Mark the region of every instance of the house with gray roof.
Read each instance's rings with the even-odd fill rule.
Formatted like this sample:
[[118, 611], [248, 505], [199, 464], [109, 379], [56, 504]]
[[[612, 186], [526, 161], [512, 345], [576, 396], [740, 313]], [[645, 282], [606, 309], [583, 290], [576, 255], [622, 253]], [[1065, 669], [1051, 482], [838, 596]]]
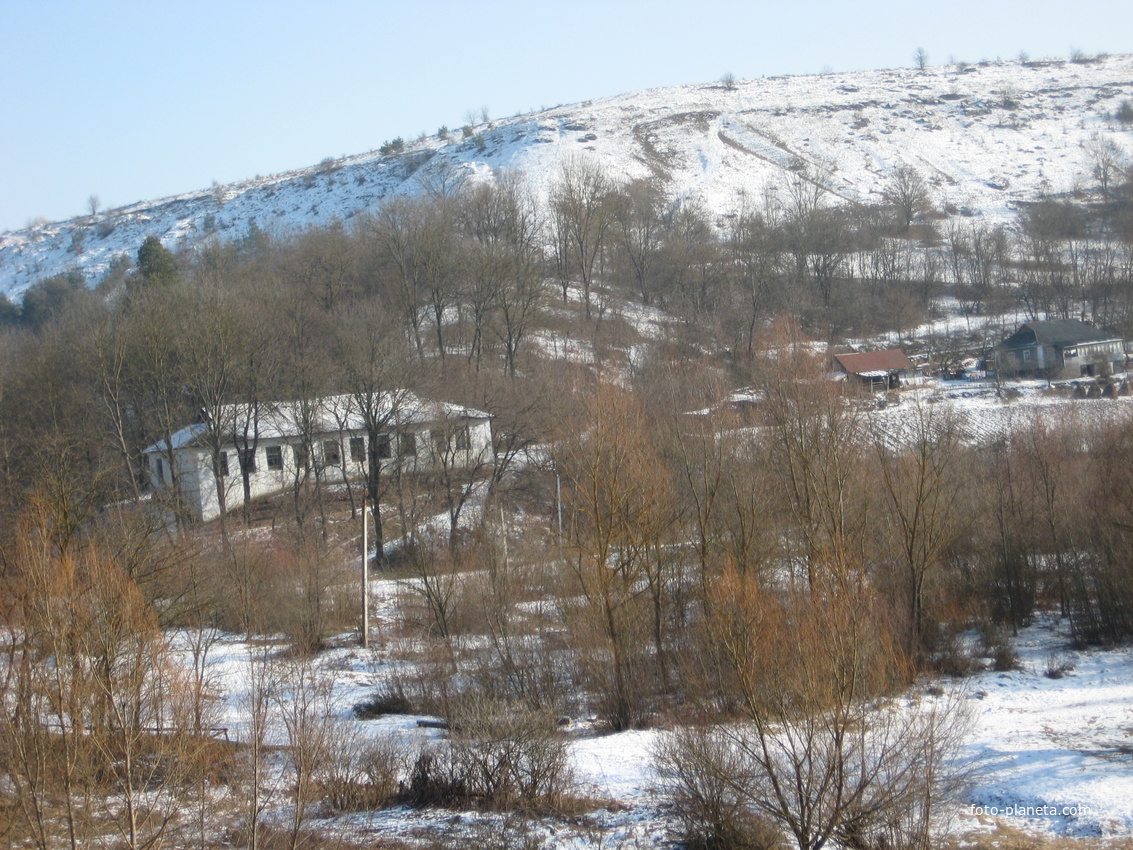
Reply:
[[1081, 320], [1064, 319], [1029, 322], [1021, 325], [1016, 332], [997, 345], [994, 351], [994, 363], [999, 374], [1005, 377], [1028, 376], [1062, 379], [1090, 376], [1098, 376], [1124, 370], [1126, 357], [1123, 338], [1119, 335], [1099, 328]]

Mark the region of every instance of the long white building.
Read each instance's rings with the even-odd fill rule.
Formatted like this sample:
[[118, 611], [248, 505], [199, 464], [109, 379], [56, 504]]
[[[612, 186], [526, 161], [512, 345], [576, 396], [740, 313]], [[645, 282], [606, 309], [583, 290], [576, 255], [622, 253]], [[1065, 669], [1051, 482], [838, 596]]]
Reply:
[[[232, 405], [225, 407], [220, 422], [203, 421], [186, 426], [171, 436], [171, 447], [164, 439], [144, 449], [143, 455], [151, 489], [156, 493], [177, 487], [182, 507], [197, 520], [207, 521], [220, 516], [222, 490], [227, 511], [244, 503], [243, 467], [248, 469], [251, 498], [271, 495], [310, 481], [331, 484], [364, 478], [371, 453], [363, 412], [350, 395], [337, 395], [306, 402], [280, 402], [258, 406]], [[425, 401], [408, 392], [384, 394], [376, 405], [373, 419], [381, 424], [373, 455], [384, 468], [397, 464], [414, 472], [444, 462], [456, 467], [467, 467], [490, 460], [493, 449], [490, 413], [445, 402]]]

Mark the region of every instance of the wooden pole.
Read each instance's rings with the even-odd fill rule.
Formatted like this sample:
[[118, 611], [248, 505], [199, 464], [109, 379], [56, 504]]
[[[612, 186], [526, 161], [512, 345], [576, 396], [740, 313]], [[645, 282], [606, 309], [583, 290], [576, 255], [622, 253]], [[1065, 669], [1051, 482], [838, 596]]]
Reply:
[[563, 538], [562, 512], [561, 493], [561, 477], [556, 469], [556, 497], [557, 523], [559, 543], [562, 546]]
[[364, 649], [369, 649], [369, 606], [368, 583], [369, 576], [368, 563], [368, 528], [366, 495], [364, 491], [362, 497], [362, 610], [361, 644]]

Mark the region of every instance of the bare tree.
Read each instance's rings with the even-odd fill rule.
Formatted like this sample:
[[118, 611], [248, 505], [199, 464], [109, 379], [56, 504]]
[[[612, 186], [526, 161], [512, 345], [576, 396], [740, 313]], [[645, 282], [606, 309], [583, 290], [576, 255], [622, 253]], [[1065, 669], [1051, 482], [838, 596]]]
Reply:
[[840, 389], [825, 378], [825, 362], [812, 350], [793, 321], [779, 320], [766, 338], [767, 352], [753, 364], [754, 386], [765, 395], [765, 433], [768, 439], [762, 445], [768, 468], [780, 483], [781, 506], [793, 528], [792, 538], [799, 547], [794, 561], [804, 566], [807, 586], [815, 587], [825, 573], [847, 576], [861, 569], [857, 536], [861, 530], [860, 514], [865, 508], [865, 500], [853, 498], [862, 467], [863, 422], [860, 412], [847, 402]]
[[[23, 543], [12, 562], [17, 621], [26, 629], [25, 640], [12, 641], [6, 650], [12, 702], [0, 730], [7, 752], [16, 755], [5, 765], [34, 844], [43, 848], [60, 845], [55, 830], [62, 825], [65, 842], [75, 848], [95, 833], [112, 833], [130, 850], [161, 847], [181, 813], [184, 792], [193, 782], [194, 771], [205, 769], [202, 759], [208, 741], [193, 724], [201, 709], [138, 587], [119, 565], [92, 546], [62, 554], [53, 552], [42, 532], [47, 516], [33, 504]], [[94, 797], [113, 788], [116, 805], [100, 805]]]
[[369, 228], [369, 234], [378, 249], [379, 262], [394, 271], [394, 301], [412, 332], [419, 356], [424, 357], [423, 338], [426, 310], [430, 313], [439, 354], [443, 360], [446, 354], [445, 339], [446, 314], [456, 299], [456, 276], [457, 236], [453, 213], [455, 204], [447, 197], [397, 198], [384, 203]]
[[366, 433], [365, 464], [367, 494], [374, 525], [374, 543], [380, 560], [385, 540], [380, 508], [386, 496], [382, 475], [384, 463], [391, 462], [395, 448], [400, 456], [401, 448], [396, 428], [404, 413], [403, 409], [410, 396], [408, 360], [403, 337], [374, 301], [341, 317], [336, 335], [338, 359], [344, 368], [344, 386], [351, 400], [354, 413], [360, 417]]
[[[576, 156], [564, 160], [550, 191], [550, 216], [558, 262], [564, 274], [576, 276], [581, 283], [587, 320], [591, 317], [591, 290], [603, 250], [606, 246], [613, 211], [611, 201], [613, 186], [599, 164], [593, 160]], [[564, 302], [567, 294], [567, 279], [563, 279]]]
[[663, 196], [660, 186], [654, 180], [641, 179], [632, 181], [620, 188], [614, 200], [614, 235], [616, 247], [616, 256], [626, 268], [643, 303], [648, 305], [655, 296], [654, 265], [661, 246], [661, 233], [662, 229], [661, 212]]
[[913, 59], [914, 65], [922, 74], [927, 69], [929, 62], [929, 56], [927, 50], [922, 47], [918, 47], [913, 54]]
[[584, 668], [598, 690], [602, 713], [615, 729], [630, 728], [642, 718], [652, 686], [649, 674], [654, 667], [643, 657], [650, 617], [637, 588], [646, 578], [655, 545], [668, 525], [671, 494], [669, 479], [646, 426], [642, 409], [630, 395], [603, 384], [587, 406], [586, 424], [566, 438], [558, 464], [566, 476], [565, 498], [573, 513], [570, 525], [573, 567], [581, 603], [572, 610]]
[[926, 624], [928, 597], [951, 551], [957, 546], [973, 519], [965, 495], [968, 489], [962, 471], [967, 465], [959, 424], [951, 414], [937, 405], [915, 403], [909, 418], [911, 426], [910, 438], [906, 443], [894, 445], [882, 426], [874, 428], [874, 444], [892, 520], [887, 527], [896, 536], [894, 550], [900, 553], [900, 594], [904, 599], [908, 630], [906, 651], [912, 659], [923, 659], [928, 648], [926, 644]]
[[189, 324], [190, 337], [186, 346], [185, 366], [190, 391], [204, 418], [201, 440], [209, 451], [220, 513], [221, 530], [226, 544], [228, 539], [226, 519], [229, 488], [233, 480], [229, 473], [227, 450], [236, 431], [239, 376], [248, 354], [243, 345], [249, 333], [240, 320], [242, 314], [236, 304], [205, 298], [195, 308], [195, 321]]
[[333, 704], [331, 700], [331, 683], [323, 677], [305, 660], [287, 663], [282, 668], [278, 687], [273, 695], [277, 712], [286, 733], [292, 785], [292, 803], [287, 835], [289, 847], [293, 850], [308, 846], [305, 828], [311, 816], [310, 810], [319, 790], [318, 780], [325, 769], [332, 750], [331, 735], [336, 731], [333, 722]]
[[469, 189], [459, 198], [457, 218], [469, 244], [465, 248], [466, 283], [465, 297], [473, 318], [473, 334], [469, 355], [479, 369], [485, 335], [490, 327], [505, 346], [505, 370], [514, 375], [517, 350], [542, 295], [540, 225], [533, 202], [524, 188], [513, 175], [503, 173], [494, 182]]
[[335, 222], [332, 226], [325, 228], [312, 228], [305, 231], [287, 245], [276, 260], [281, 275], [294, 290], [303, 292], [314, 300], [325, 311], [331, 311], [354, 291], [356, 279], [356, 258], [353, 243], [341, 223]]
[[916, 218], [930, 209], [931, 203], [927, 186], [921, 174], [913, 166], [901, 165], [892, 174], [888, 185], [883, 194], [884, 199], [896, 208], [901, 217], [906, 232]]
[[1098, 183], [1102, 191], [1103, 200], [1108, 203], [1111, 199], [1111, 193], [1116, 181], [1120, 180], [1129, 164], [1129, 157], [1113, 138], [1094, 133], [1085, 145], [1091, 175]]

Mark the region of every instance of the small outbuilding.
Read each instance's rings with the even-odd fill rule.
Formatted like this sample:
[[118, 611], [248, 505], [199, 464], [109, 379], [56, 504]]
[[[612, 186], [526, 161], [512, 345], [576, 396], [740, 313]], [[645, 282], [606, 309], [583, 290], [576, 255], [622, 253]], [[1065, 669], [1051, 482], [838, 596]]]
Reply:
[[1061, 379], [1103, 375], [1124, 370], [1125, 364], [1124, 340], [1121, 336], [1079, 320], [1065, 319], [1029, 322], [1020, 326], [1016, 332], [996, 346], [994, 353], [995, 366], [999, 374], [1006, 377], [1031, 376]]
[[840, 354], [833, 356], [836, 371], [846, 376], [855, 378], [860, 381], [871, 391], [884, 391], [894, 389], [912, 380], [917, 374], [917, 368], [900, 348], [880, 351]]

